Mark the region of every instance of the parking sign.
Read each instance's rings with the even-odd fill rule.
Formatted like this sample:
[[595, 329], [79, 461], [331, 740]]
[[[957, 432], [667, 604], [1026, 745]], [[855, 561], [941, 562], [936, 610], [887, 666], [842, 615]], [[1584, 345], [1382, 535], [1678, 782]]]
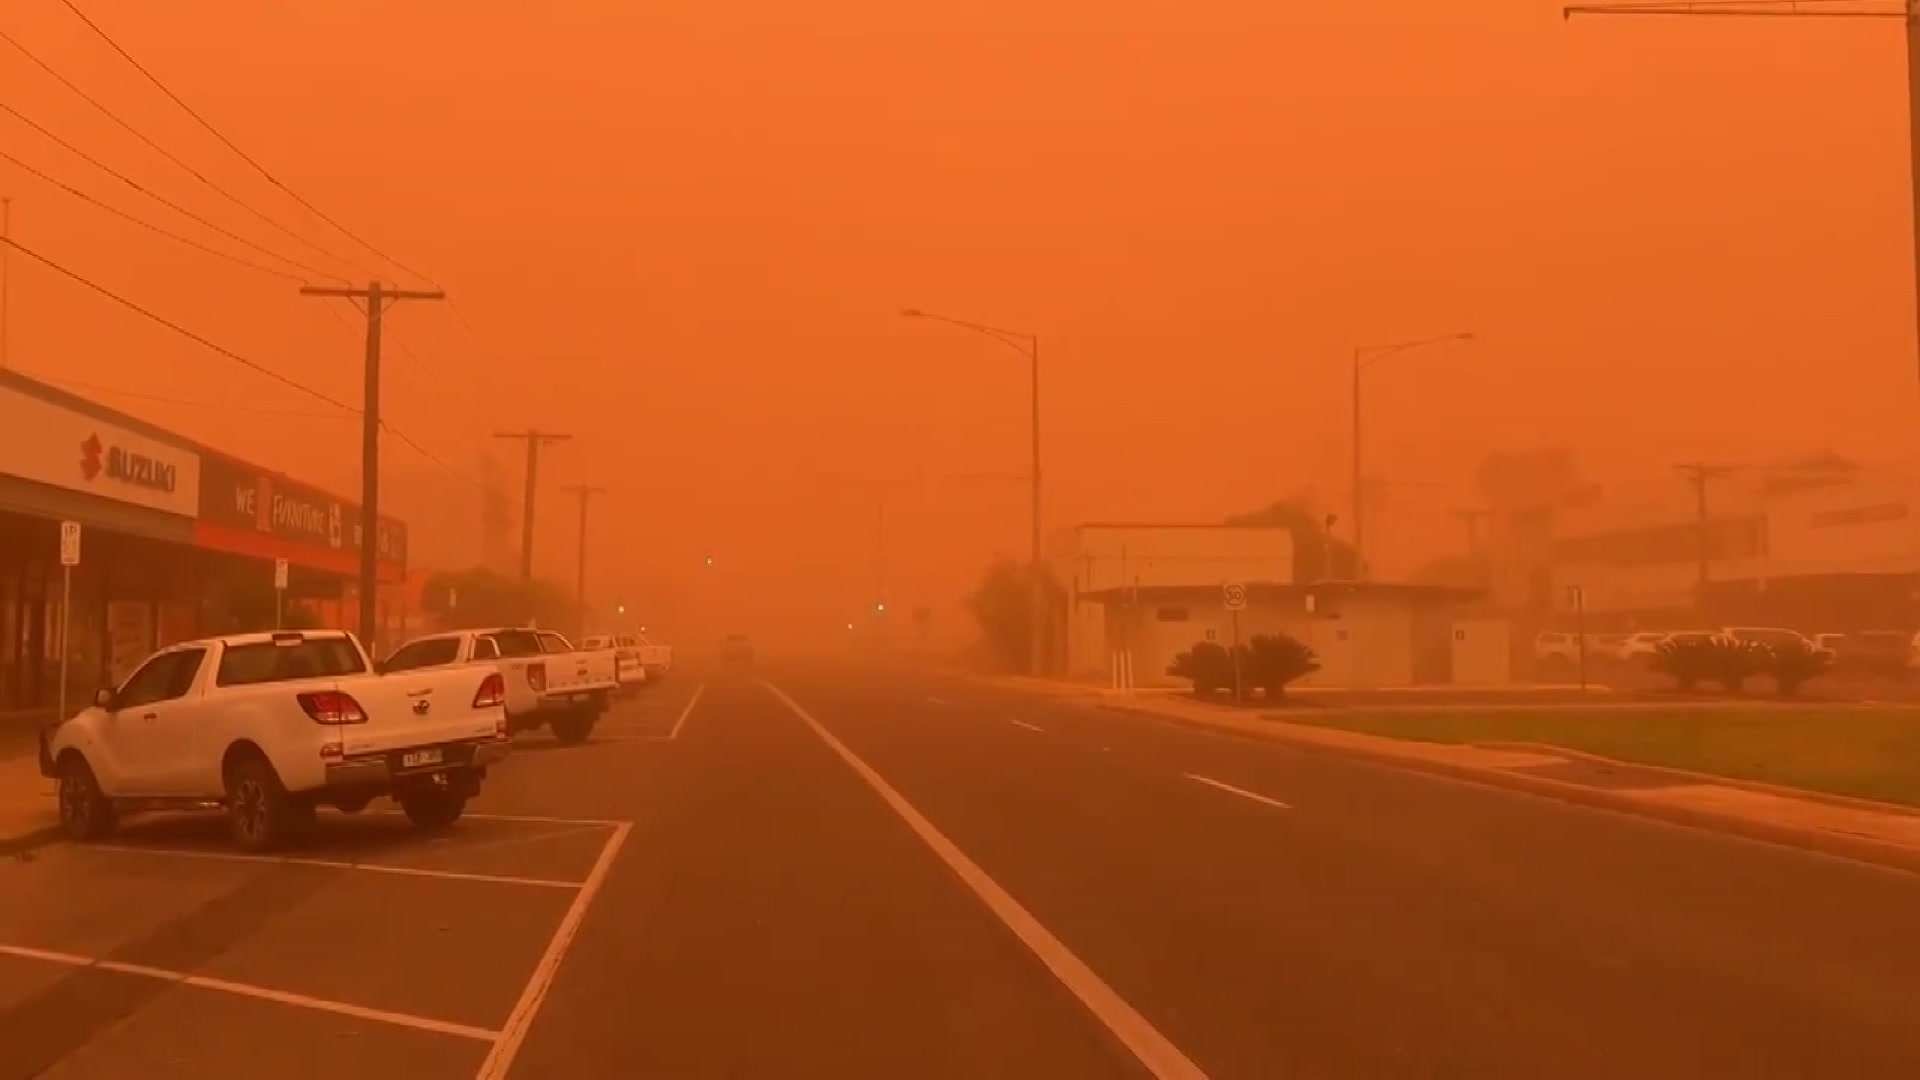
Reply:
[[81, 546], [82, 526], [78, 521], [67, 520], [61, 522], [60, 539], [60, 549], [61, 565], [68, 567], [79, 565], [81, 560]]
[[289, 564], [287, 558], [276, 558], [274, 568], [274, 587], [279, 590], [284, 590], [288, 587], [289, 571]]

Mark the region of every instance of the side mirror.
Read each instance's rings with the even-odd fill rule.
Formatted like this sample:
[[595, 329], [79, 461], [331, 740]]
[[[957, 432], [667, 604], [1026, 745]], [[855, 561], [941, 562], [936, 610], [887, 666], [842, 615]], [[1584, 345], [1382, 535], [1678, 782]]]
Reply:
[[111, 688], [101, 688], [96, 691], [93, 701], [95, 706], [108, 711], [112, 711], [114, 707], [115, 691]]

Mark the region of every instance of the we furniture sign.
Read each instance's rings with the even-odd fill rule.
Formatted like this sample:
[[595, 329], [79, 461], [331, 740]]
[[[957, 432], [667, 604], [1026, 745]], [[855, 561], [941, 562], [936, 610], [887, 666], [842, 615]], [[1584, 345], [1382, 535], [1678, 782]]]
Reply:
[[200, 502], [201, 459], [197, 453], [0, 384], [0, 430], [7, 436], [0, 450], [0, 473], [120, 502], [191, 518], [198, 513]]

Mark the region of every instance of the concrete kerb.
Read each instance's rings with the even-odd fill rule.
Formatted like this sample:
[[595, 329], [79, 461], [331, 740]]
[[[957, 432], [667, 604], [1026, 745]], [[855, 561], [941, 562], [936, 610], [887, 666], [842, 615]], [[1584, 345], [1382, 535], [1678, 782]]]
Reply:
[[[1863, 837], [1803, 828], [1761, 819], [1636, 798], [1628, 794], [1507, 770], [1481, 767], [1395, 751], [1391, 739], [1369, 736], [1333, 743], [1290, 730], [1288, 722], [1240, 717], [1237, 725], [1206, 718], [1101, 700], [1097, 707], [1111, 711], [1131, 713], [1203, 729], [1286, 743], [1291, 747], [1398, 769], [1425, 773], [1486, 788], [1503, 789], [1667, 823], [1721, 833], [1920, 874], [1920, 850]], [[1527, 751], [1572, 756], [1560, 748], [1529, 746]], [[1795, 789], [1777, 789], [1768, 793], [1804, 798], [1808, 793]], [[1688, 781], [1727, 785], [1724, 777], [1702, 776]], [[1621, 767], [1643, 768], [1630, 763], [1608, 761]]]

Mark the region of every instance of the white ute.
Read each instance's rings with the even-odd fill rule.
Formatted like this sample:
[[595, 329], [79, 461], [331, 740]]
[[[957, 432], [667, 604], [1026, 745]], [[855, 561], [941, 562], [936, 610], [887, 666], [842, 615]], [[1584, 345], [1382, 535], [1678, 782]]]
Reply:
[[478, 790], [488, 767], [509, 753], [503, 678], [492, 670], [421, 671], [387, 677], [376, 673], [356, 639], [337, 630], [246, 634], [182, 643], [153, 653], [119, 688], [100, 690], [93, 705], [42, 735], [41, 770], [58, 780], [59, 818], [71, 838], [89, 840], [108, 836], [122, 810], [224, 805], [234, 841], [248, 851], [272, 848], [309, 824], [319, 804], [357, 813], [375, 797], [391, 795], [415, 824], [427, 829], [451, 825]]
[[582, 649], [588, 651], [612, 650], [615, 658], [618, 685], [623, 689], [644, 685], [649, 680], [649, 673], [644, 666], [640, 650], [634, 635], [588, 635], [581, 640]]
[[549, 727], [559, 741], [570, 744], [585, 741], [619, 684], [614, 653], [610, 650], [575, 650], [563, 635], [547, 630], [508, 627], [459, 630], [418, 638], [397, 649], [380, 667], [386, 673], [447, 669], [493, 671], [503, 675], [507, 723], [510, 732]]

